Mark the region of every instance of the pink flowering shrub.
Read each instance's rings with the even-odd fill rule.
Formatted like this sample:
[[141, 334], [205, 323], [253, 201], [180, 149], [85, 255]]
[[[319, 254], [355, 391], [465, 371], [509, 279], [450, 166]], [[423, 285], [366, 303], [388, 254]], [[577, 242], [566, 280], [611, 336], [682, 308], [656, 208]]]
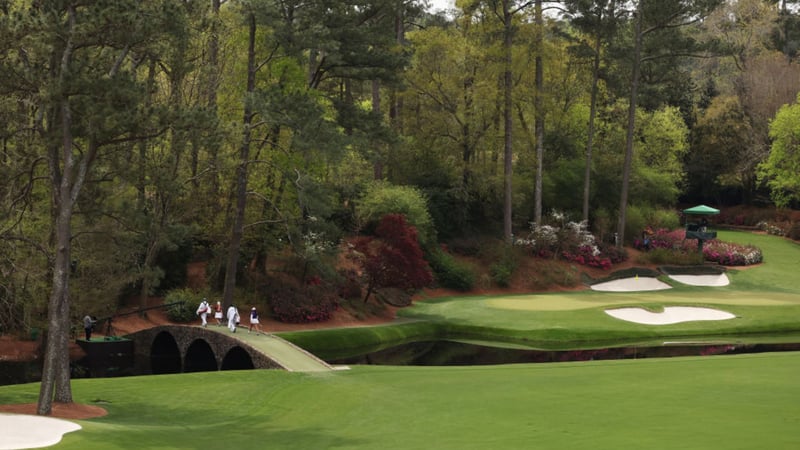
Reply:
[[595, 249], [589, 246], [581, 246], [575, 252], [567, 250], [562, 252], [562, 258], [566, 260], [577, 264], [600, 268], [606, 270], [610, 269], [612, 265], [611, 259], [594, 253]]
[[741, 245], [715, 240], [705, 242], [703, 249], [704, 260], [728, 266], [741, 266], [761, 263], [763, 260], [763, 255], [760, 249], [752, 245]]
[[671, 249], [683, 251], [697, 249], [697, 239], [692, 239], [686, 240], [684, 229], [669, 230], [665, 229], [659, 229], [649, 233], [649, 247], [645, 245], [643, 238], [637, 238], [634, 242], [634, 248], [641, 250], [648, 249]]

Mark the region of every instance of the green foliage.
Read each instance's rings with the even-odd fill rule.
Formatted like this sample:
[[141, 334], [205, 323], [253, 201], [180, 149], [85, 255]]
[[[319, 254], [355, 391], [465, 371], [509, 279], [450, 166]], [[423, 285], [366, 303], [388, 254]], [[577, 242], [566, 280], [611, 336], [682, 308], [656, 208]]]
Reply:
[[519, 248], [502, 242], [499, 247], [495, 249], [495, 262], [490, 265], [489, 272], [493, 282], [500, 287], [508, 287], [515, 272], [519, 266], [520, 260]]
[[526, 286], [532, 291], [544, 291], [558, 286], [565, 287], [573, 287], [579, 284], [581, 280], [581, 273], [577, 266], [563, 261], [538, 259], [534, 262], [531, 273], [525, 273], [526, 279]]
[[778, 207], [786, 207], [794, 201], [800, 201], [800, 179], [797, 175], [800, 167], [800, 94], [795, 103], [789, 105], [785, 105], [778, 111], [770, 125], [769, 135], [772, 140], [772, 145], [768, 159], [759, 166], [759, 179], [766, 182], [771, 189], [770, 193], [772, 199]]
[[197, 307], [202, 299], [197, 293], [189, 289], [176, 289], [167, 293], [164, 298], [164, 304], [169, 304], [176, 303], [166, 308], [167, 317], [174, 322], [187, 323], [197, 319]]
[[644, 209], [632, 205], [627, 208], [626, 217], [625, 234], [627, 242], [632, 242], [639, 237], [648, 225]]
[[646, 205], [654, 207], [666, 207], [674, 204], [680, 193], [679, 184], [680, 180], [666, 172], [654, 167], [641, 166], [636, 169], [635, 179], [631, 187], [631, 195], [635, 204]]
[[473, 270], [467, 263], [461, 262], [456, 259], [451, 255], [439, 248], [435, 248], [427, 253], [427, 259], [438, 285], [444, 288], [457, 290], [466, 292], [471, 290], [474, 286], [476, 276]]
[[183, 286], [186, 282], [187, 270], [187, 266], [191, 259], [193, 249], [191, 240], [183, 236], [183, 239], [173, 245], [163, 249], [159, 254], [156, 260], [156, 264], [163, 272], [163, 276], [158, 284], [158, 292], [163, 292]]
[[543, 188], [543, 205], [552, 205], [560, 210], [570, 212], [581, 212], [583, 195], [583, 183], [585, 160], [578, 158], [569, 160], [562, 159], [553, 164], [553, 167], [549, 168], [544, 175]]
[[388, 214], [401, 214], [405, 216], [407, 221], [417, 229], [419, 241], [424, 248], [436, 242], [436, 232], [428, 210], [426, 199], [420, 191], [414, 187], [393, 185], [386, 183], [373, 183], [368, 186], [364, 194], [357, 202], [357, 217], [363, 228], [370, 230], [377, 226], [379, 221]]
[[686, 163], [688, 192], [698, 198], [714, 198], [720, 193], [727, 176], [735, 172], [736, 168], [751, 147], [754, 133], [751, 125], [742, 106], [735, 96], [719, 96], [714, 98], [708, 108], [702, 111], [692, 132], [692, 151], [688, 154]]
[[501, 262], [495, 263], [490, 266], [490, 275], [492, 280], [497, 286], [505, 288], [509, 286], [512, 277], [516, 268], [516, 266], [512, 264], [507, 264], [506, 260]]
[[678, 108], [667, 106], [645, 115], [640, 122], [640, 133], [642, 144], [637, 150], [637, 156], [643, 165], [665, 175], [672, 186], [676, 187], [683, 177], [683, 160], [688, 148], [688, 130]]
[[614, 220], [610, 212], [604, 208], [599, 208], [594, 211], [591, 228], [594, 234], [597, 238], [599, 242], [614, 242], [610, 237], [614, 231]]
[[680, 220], [677, 213], [674, 210], [662, 209], [649, 206], [629, 206], [627, 210], [626, 219], [626, 237], [628, 242], [632, 242], [640, 238], [643, 231], [647, 229], [656, 230], [664, 229], [669, 230], [680, 228]]

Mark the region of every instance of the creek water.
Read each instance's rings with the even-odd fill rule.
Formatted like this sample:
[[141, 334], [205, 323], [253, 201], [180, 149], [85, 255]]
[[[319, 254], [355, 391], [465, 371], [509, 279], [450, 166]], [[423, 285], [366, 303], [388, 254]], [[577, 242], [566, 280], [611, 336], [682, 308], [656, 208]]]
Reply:
[[[792, 336], [791, 340], [770, 339], [766, 342], [709, 342], [665, 342], [658, 345], [637, 345], [565, 350], [544, 350], [512, 348], [486, 344], [446, 340], [413, 342], [369, 352], [331, 358], [322, 357], [330, 364], [344, 365], [449, 366], [484, 365], [530, 363], [551, 363], [579, 361], [624, 359], [661, 358], [685, 356], [705, 356], [773, 352], [800, 351], [800, 337]], [[0, 385], [27, 383], [41, 381], [41, 360], [20, 362], [12, 361], [0, 361]], [[91, 376], [81, 362], [72, 362], [72, 378], [137, 375], [129, 370], [114, 372], [112, 365], [102, 370], [95, 369]]]
[[578, 361], [622, 359], [659, 358], [685, 356], [701, 356], [788, 351], [800, 351], [800, 343], [705, 343], [667, 342], [661, 345], [645, 346], [609, 347], [573, 350], [544, 350], [509, 348], [455, 341], [424, 341], [400, 345], [372, 352], [344, 357], [331, 358], [325, 361], [332, 364], [394, 365], [435, 366], [491, 365], [498, 364], [533, 363], [548, 363]]

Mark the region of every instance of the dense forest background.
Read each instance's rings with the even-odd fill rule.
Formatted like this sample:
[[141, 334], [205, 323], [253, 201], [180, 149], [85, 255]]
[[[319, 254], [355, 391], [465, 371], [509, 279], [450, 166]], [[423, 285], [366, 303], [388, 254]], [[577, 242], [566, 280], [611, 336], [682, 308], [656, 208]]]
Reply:
[[[485, 235], [509, 243], [553, 215], [584, 223], [602, 241], [630, 242], [643, 225], [657, 225], [658, 212], [680, 204], [797, 206], [800, 193], [798, 174], [800, 2], [760, 0], [521, 1], [515, 0], [459, 0], [451, 12], [430, 14], [423, 1], [385, 0], [139, 0], [2, 0], [0, 6], [0, 306], [2, 331], [45, 325], [50, 337], [44, 379], [68, 371], [57, 352], [65, 347], [69, 328], [84, 312], [109, 313], [130, 295], [144, 300], [182, 284], [188, 261], [206, 260], [210, 286], [229, 305], [238, 291], [271, 282], [267, 261], [277, 255], [290, 256], [300, 282], [341, 277], [323, 259], [338, 250], [344, 236], [374, 233], [384, 213], [404, 213], [428, 255], [439, 244]], [[55, 386], [55, 400], [72, 398], [64, 379]], [[45, 381], [42, 397], [54, 397]]]

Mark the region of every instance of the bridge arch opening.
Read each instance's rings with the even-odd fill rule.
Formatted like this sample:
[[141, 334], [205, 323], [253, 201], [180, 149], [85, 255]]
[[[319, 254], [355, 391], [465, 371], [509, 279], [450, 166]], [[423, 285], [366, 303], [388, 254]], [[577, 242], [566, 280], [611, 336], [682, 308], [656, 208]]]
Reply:
[[153, 374], [162, 374], [181, 373], [182, 368], [180, 350], [174, 337], [169, 332], [161, 331], [153, 340], [150, 353], [151, 370]]
[[187, 350], [184, 361], [184, 372], [193, 372], [216, 371], [218, 370], [216, 359], [212, 349], [208, 342], [203, 339], [197, 339], [191, 343]]
[[254, 365], [251, 357], [249, 353], [241, 347], [235, 346], [228, 351], [223, 359], [220, 370], [243, 370], [254, 369]]

